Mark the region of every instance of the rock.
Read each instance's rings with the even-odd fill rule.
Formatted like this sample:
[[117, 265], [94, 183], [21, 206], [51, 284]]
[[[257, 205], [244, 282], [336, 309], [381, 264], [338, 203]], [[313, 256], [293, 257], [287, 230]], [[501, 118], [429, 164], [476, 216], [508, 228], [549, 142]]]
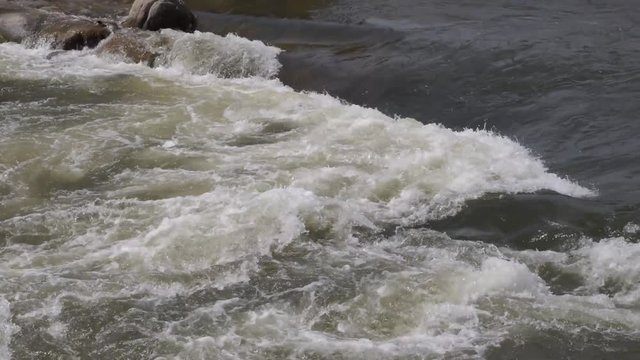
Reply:
[[196, 27], [196, 18], [186, 5], [183, 0], [136, 0], [132, 6], [128, 18], [121, 24], [126, 27], [135, 27], [147, 30], [155, 31], [160, 29], [167, 28], [189, 32], [195, 31]]
[[111, 31], [107, 25], [100, 21], [95, 21], [78, 18], [61, 18], [54, 20], [49, 20], [34, 36], [35, 41], [45, 41], [50, 42], [51, 48], [65, 50], [80, 50], [86, 47], [93, 48], [110, 35]]
[[102, 42], [96, 50], [96, 54], [100, 56], [108, 56], [115, 57], [126, 62], [141, 63], [152, 67], [159, 53], [150, 48], [146, 39], [137, 37], [134, 33], [119, 32], [111, 35], [109, 38]]
[[177, 1], [163, 0], [155, 2], [151, 7], [145, 24], [143, 25], [143, 29], [154, 31], [164, 28], [168, 28], [176, 30], [181, 30], [187, 32], [194, 32], [196, 28], [196, 19], [192, 12], [181, 2]]
[[147, 18], [148, 14], [150, 8], [156, 0], [136, 0], [132, 5], [128, 17], [122, 22], [122, 26], [127, 27], [142, 28]]

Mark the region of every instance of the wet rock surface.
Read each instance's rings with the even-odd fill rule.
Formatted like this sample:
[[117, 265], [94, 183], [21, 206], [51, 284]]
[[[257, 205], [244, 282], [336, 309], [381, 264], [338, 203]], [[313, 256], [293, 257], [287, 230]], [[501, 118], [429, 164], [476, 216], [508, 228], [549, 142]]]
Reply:
[[196, 28], [196, 18], [182, 0], [136, 0], [132, 6], [129, 15], [122, 25], [126, 27], [136, 27], [141, 29], [154, 31], [166, 28], [188, 32], [193, 32]]
[[[152, 32], [141, 31], [137, 29], [154, 31], [167, 28], [177, 30], [192, 32], [196, 30], [196, 18], [182, 0], [145, 0], [135, 1], [131, 8], [129, 17], [120, 25], [115, 17], [111, 18], [107, 17], [93, 18], [66, 14], [56, 5], [62, 5], [66, 9], [72, 8], [71, 2], [79, 7], [88, 2], [82, 0], [58, 3], [44, 0], [27, 1], [23, 3], [10, 0], [0, 1], [0, 41], [24, 42], [28, 46], [47, 46], [55, 50], [78, 50], [99, 47], [96, 52], [98, 55], [115, 57], [127, 62], [141, 63], [152, 66], [161, 48], [166, 47], [162, 42], [163, 36], [151, 36]], [[126, 1], [112, 0], [111, 4], [122, 3]], [[79, 8], [75, 13], [82, 13]], [[121, 26], [134, 28], [127, 29]]]
[[160, 49], [164, 44], [160, 38], [153, 39], [147, 33], [136, 31], [123, 30], [113, 34], [107, 39], [100, 44], [96, 50], [96, 54], [99, 56], [113, 57], [121, 61], [133, 63], [141, 63], [151, 67], [154, 66], [154, 63], [160, 53]]
[[68, 50], [80, 50], [86, 47], [93, 48], [97, 46], [100, 42], [108, 37], [112, 33], [108, 25], [102, 21], [77, 18], [61, 18], [48, 21], [34, 36], [37, 41], [43, 41], [50, 43], [51, 49]]

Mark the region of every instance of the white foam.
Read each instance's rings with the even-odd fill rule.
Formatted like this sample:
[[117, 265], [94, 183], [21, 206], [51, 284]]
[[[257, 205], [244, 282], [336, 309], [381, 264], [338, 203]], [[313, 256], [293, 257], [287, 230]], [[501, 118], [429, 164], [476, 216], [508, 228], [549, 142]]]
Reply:
[[[183, 343], [184, 349], [179, 353], [178, 358], [191, 359], [205, 355], [231, 359], [242, 358], [255, 358], [251, 356], [273, 348], [281, 348], [291, 351], [291, 356], [297, 358], [309, 353], [327, 356], [338, 354], [354, 359], [373, 359], [412, 355], [413, 354], [432, 355], [443, 354], [458, 349], [465, 349], [473, 351], [477, 348], [473, 343], [473, 338], [478, 336], [476, 331], [469, 328], [460, 328], [430, 333], [420, 329], [405, 335], [384, 339], [370, 339], [362, 337], [332, 335], [319, 331], [310, 330], [300, 317], [278, 308], [270, 308], [255, 312], [250, 312], [243, 318], [243, 322], [237, 324], [227, 332], [194, 338]], [[461, 319], [463, 309], [452, 306], [447, 311], [457, 312], [455, 316]], [[167, 339], [176, 339], [173, 335], [165, 334]], [[469, 314], [472, 320], [475, 313]], [[448, 312], [442, 307], [442, 312]]]
[[476, 302], [479, 298], [495, 294], [509, 294], [509, 296], [515, 296], [529, 298], [537, 297], [548, 293], [546, 286], [543, 281], [523, 264], [499, 258], [491, 257], [482, 262], [480, 270], [473, 270], [466, 274], [459, 274], [457, 281], [453, 284], [452, 289], [456, 294], [457, 300], [463, 303]]
[[17, 326], [12, 323], [11, 318], [11, 311], [9, 302], [3, 297], [0, 297], [0, 358], [5, 359], [10, 359], [12, 352], [10, 348], [11, 338], [19, 329]]
[[[553, 297], [541, 283], [540, 279], [523, 264], [496, 256], [495, 250], [484, 248], [474, 243], [450, 241], [433, 246], [407, 247], [400, 242], [389, 241], [365, 247], [358, 246], [330, 249], [317, 255], [345, 272], [345, 277], [353, 276], [353, 270], [339, 265], [345, 262], [360, 270], [372, 267], [384, 268], [386, 263], [401, 264], [404, 270], [375, 272], [358, 280], [358, 293], [337, 302], [326, 303], [318, 294], [333, 285], [331, 279], [297, 289], [304, 293], [302, 304], [293, 308], [273, 302], [245, 312], [240, 316], [227, 313], [240, 299], [192, 312], [192, 316], [171, 329], [164, 336], [183, 345], [185, 349], [178, 355], [185, 359], [213, 353], [218, 358], [251, 358], [250, 354], [259, 354], [273, 348], [291, 351], [292, 358], [305, 355], [328, 356], [336, 355], [356, 359], [384, 358], [410, 356], [417, 354], [424, 356], [481, 356], [490, 345], [497, 343], [508, 334], [510, 327], [537, 318], [539, 309], [529, 306]], [[210, 331], [205, 335], [185, 339], [178, 336], [201, 322], [204, 315], [220, 319], [235, 318], [233, 324]], [[487, 308], [487, 302], [503, 303], [504, 299], [511, 299], [510, 307]], [[505, 311], [518, 311], [522, 317], [518, 319], [503, 318]], [[335, 318], [334, 326], [323, 325], [325, 317]], [[567, 302], [559, 301], [558, 309]], [[403, 233], [397, 239], [406, 239]]]
[[[133, 165], [116, 174], [94, 194], [81, 191], [65, 193], [56, 199], [67, 204], [41, 210], [48, 220], [29, 219], [52, 229], [65, 251], [42, 263], [91, 266], [128, 268], [195, 271], [217, 264], [254, 259], [290, 244], [310, 232], [324, 232], [336, 242], [353, 242], [353, 227], [375, 229], [382, 222], [409, 225], [453, 215], [468, 201], [489, 193], [516, 193], [550, 189], [569, 196], [590, 196], [593, 192], [547, 171], [543, 163], [514, 141], [484, 130], [453, 131], [436, 124], [423, 125], [412, 119], [391, 119], [378, 111], [346, 104], [327, 95], [296, 92], [272, 79], [222, 79], [215, 75], [188, 75], [174, 63], [171, 68], [149, 69], [141, 65], [114, 63], [95, 57], [89, 51], [65, 53], [46, 60], [44, 49], [27, 49], [15, 44], [1, 44], [3, 61], [21, 77], [34, 77], [58, 83], [71, 82], [76, 87], [105, 95], [104, 104], [78, 107], [77, 116], [90, 121], [58, 129], [52, 125], [43, 135], [29, 131], [0, 140], [0, 149], [12, 164], [7, 177], [23, 197], [28, 195], [30, 173], [47, 169], [45, 175], [62, 184], [77, 184], [124, 159]], [[277, 49], [232, 36], [224, 38], [209, 34], [181, 34], [169, 31], [162, 33], [175, 38], [176, 59], [189, 54], [195, 44], [207, 44], [224, 59], [231, 52], [261, 60], [241, 64], [268, 72], [276, 69]], [[38, 139], [30, 159], [11, 158], [21, 138]], [[17, 256], [9, 260], [15, 266], [25, 266], [34, 259]], [[86, 196], [110, 199], [98, 206], [87, 205]], [[24, 223], [11, 218], [3, 223], [8, 228], [22, 229]], [[156, 201], [130, 199], [137, 196], [158, 197]], [[42, 259], [57, 252], [56, 248], [44, 251]], [[95, 220], [76, 221], [92, 213]]]
[[[640, 305], [640, 298], [630, 299], [627, 296], [636, 292], [640, 289], [640, 245], [636, 243], [630, 243], [622, 238], [612, 238], [593, 243], [574, 252], [575, 256], [581, 258], [570, 266], [578, 269], [585, 277], [587, 282], [586, 286], [592, 290], [608, 285], [608, 282], [617, 282], [620, 286], [613, 299], [631, 306], [631, 304]], [[628, 303], [631, 299], [632, 303]]]
[[598, 297], [603, 288], [610, 292], [613, 306], [635, 306], [640, 305], [640, 244], [634, 243], [622, 238], [610, 238], [597, 241], [583, 239], [581, 246], [566, 253], [559, 253], [551, 251], [539, 252], [534, 251], [514, 252], [510, 253], [535, 268], [545, 264], [552, 264], [564, 273], [578, 275], [582, 283], [575, 293]]
[[631, 234], [629, 235], [640, 233], [640, 225], [630, 222], [624, 226], [623, 231], [626, 234]]
[[195, 32], [191, 34], [170, 30], [162, 30], [161, 34], [173, 40], [173, 44], [167, 53], [162, 54], [158, 62], [163, 66], [180, 68], [191, 74], [214, 74], [220, 77], [237, 77], [258, 76], [266, 78], [271, 78], [277, 74], [281, 66], [277, 59], [280, 49], [265, 45], [258, 41], [253, 41], [230, 34], [223, 37], [210, 33]]
[[[177, 326], [167, 326], [162, 335], [177, 346], [178, 357], [245, 358], [253, 350], [280, 346], [327, 354], [334, 350], [359, 357], [454, 353], [465, 349], [477, 354], [500, 338], [516, 320], [503, 316], [505, 298], [527, 320], [547, 316], [534, 305], [548, 303], [563, 311], [577, 300], [550, 294], [542, 280], [517, 257], [488, 246], [444, 239], [422, 246], [407, 246], [402, 238], [377, 243], [358, 237], [359, 232], [376, 232], [381, 225], [411, 225], [456, 214], [467, 201], [491, 193], [520, 193], [547, 189], [569, 196], [592, 196], [594, 192], [548, 171], [541, 160], [513, 140], [485, 130], [453, 131], [437, 124], [424, 125], [411, 118], [391, 118], [378, 111], [344, 103], [328, 95], [296, 92], [271, 78], [278, 70], [277, 49], [232, 36], [224, 38], [208, 34], [185, 35], [164, 31], [176, 41], [162, 68], [150, 69], [140, 65], [111, 62], [86, 51], [65, 53], [46, 60], [47, 50], [0, 44], [0, 71], [53, 86], [72, 86], [81, 94], [89, 94], [95, 103], [73, 104], [76, 123], [59, 126], [47, 123], [36, 129], [12, 129], [12, 136], [0, 138], [0, 163], [4, 178], [14, 186], [8, 196], [28, 203], [38, 175], [58, 186], [37, 199], [37, 211], [26, 211], [0, 222], [9, 242], [0, 260], [0, 270], [13, 278], [45, 276], [49, 281], [18, 284], [14, 290], [24, 297], [44, 297], [22, 316], [51, 317], [48, 330], [51, 336], [64, 337], [65, 325], [58, 320], [60, 294], [70, 294], [82, 301], [121, 296], [160, 302], [203, 287], [220, 288], [248, 282], [261, 260], [293, 244], [319, 254], [317, 266], [329, 276], [296, 289], [307, 306], [293, 309], [276, 301], [235, 314], [231, 325], [202, 334], [193, 323], [227, 316], [224, 304], [194, 312]], [[547, 256], [546, 260], [576, 265], [596, 288], [603, 273], [620, 278], [632, 288], [618, 297], [635, 295], [635, 245], [612, 241], [578, 250], [571, 257]], [[373, 274], [355, 279], [358, 294], [327, 305], [315, 297], [326, 286], [334, 286], [330, 274], [349, 276], [365, 271]], [[614, 305], [593, 297], [583, 306], [592, 310], [607, 307], [619, 322], [625, 319]], [[318, 330], [323, 315], [337, 315], [335, 329]], [[27, 155], [18, 147], [20, 141], [36, 143]], [[37, 244], [20, 243], [20, 234]], [[630, 262], [614, 263], [615, 255]], [[24, 123], [34, 120], [25, 112]]]

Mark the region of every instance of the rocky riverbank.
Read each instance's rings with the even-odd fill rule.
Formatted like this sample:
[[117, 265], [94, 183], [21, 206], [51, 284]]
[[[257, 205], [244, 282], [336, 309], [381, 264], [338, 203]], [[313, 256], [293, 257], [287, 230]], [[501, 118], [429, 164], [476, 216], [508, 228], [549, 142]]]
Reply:
[[[281, 54], [279, 59], [283, 66], [280, 77], [284, 83], [298, 89], [325, 91], [324, 87], [309, 87], [310, 80], [324, 77], [328, 71], [322, 67], [313, 68], [306, 57], [333, 47], [338, 54], [345, 54], [377, 44], [395, 41], [401, 37], [399, 33], [386, 28], [358, 25], [351, 25], [294, 19], [285, 19], [281, 17], [296, 17], [303, 18], [327, 1], [304, 1], [294, 6], [287, 0], [272, 1], [268, 7], [262, 1], [257, 2], [250, 13], [268, 15], [261, 17], [240, 15], [250, 8], [237, 1], [214, 2], [179, 1], [181, 8], [172, 9], [170, 0], [155, 1], [151, 0], [137, 1], [132, 7], [132, 13], [125, 17], [131, 1], [115, 0], [99, 4], [84, 0], [57, 2], [46, 0], [35, 0], [24, 2], [9, 0], [0, 1], [0, 40], [22, 42], [31, 47], [46, 44], [53, 50], [72, 50], [97, 47], [96, 54], [100, 56], [113, 57], [120, 61], [139, 63], [154, 66], [156, 58], [171, 47], [171, 39], [151, 35], [141, 30], [122, 31], [126, 28], [157, 30], [161, 28], [171, 28], [190, 32], [194, 30], [197, 22], [197, 30], [213, 33], [224, 36], [231, 33], [254, 40], [258, 40], [289, 50]], [[192, 3], [196, 10], [192, 14], [189, 8]], [[157, 4], [170, 4], [165, 9]], [[214, 11], [197, 11], [197, 9]]]
[[[0, 6], [0, 38], [6, 41], [21, 42], [28, 46], [38, 46], [47, 45], [53, 50], [78, 50], [100, 46], [96, 53], [100, 55], [115, 55], [133, 62], [141, 62], [152, 66], [157, 53], [152, 50], [148, 41], [143, 41], [149, 36], [139, 30], [156, 31], [162, 29], [171, 29], [192, 32], [196, 29], [196, 18], [182, 0], [136, 0], [132, 5], [128, 16], [121, 19], [94, 18], [68, 14], [46, 6], [26, 7], [13, 2], [6, 2]], [[169, 46], [168, 41], [159, 40], [160, 44]]]

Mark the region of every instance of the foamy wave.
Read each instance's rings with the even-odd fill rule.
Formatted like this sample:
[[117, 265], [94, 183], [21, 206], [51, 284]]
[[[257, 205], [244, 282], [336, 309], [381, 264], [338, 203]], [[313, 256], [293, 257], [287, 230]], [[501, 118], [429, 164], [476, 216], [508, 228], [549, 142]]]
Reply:
[[189, 73], [198, 75], [211, 74], [222, 77], [239, 77], [258, 76], [266, 78], [274, 77], [278, 72], [281, 66], [277, 58], [281, 50], [275, 47], [268, 46], [258, 41], [253, 41], [231, 34], [222, 37], [211, 33], [203, 33], [197, 32], [191, 34], [169, 30], [163, 30], [162, 35], [168, 37], [172, 42], [170, 49], [165, 53], [161, 54], [159, 62], [160, 66], [178, 67]]
[[594, 296], [604, 292], [611, 296], [612, 306], [640, 306], [640, 244], [634, 243], [622, 238], [611, 238], [598, 241], [585, 239], [581, 242], [581, 246], [567, 253], [561, 253], [550, 251], [541, 252], [527, 251], [515, 254], [519, 258], [535, 269], [546, 264], [554, 267], [559, 273], [577, 276], [578, 283], [574, 293]]
[[[192, 312], [189, 317], [172, 324], [162, 338], [182, 346], [180, 354], [186, 358], [197, 357], [201, 354], [215, 354], [220, 358], [258, 358], [279, 350], [293, 357], [337, 355], [354, 359], [389, 358], [415, 355], [453, 358], [482, 357], [487, 349], [505, 339], [518, 337], [521, 331], [535, 332], [549, 330], [592, 332], [633, 336], [640, 323], [640, 316], [626, 304], [620, 304], [602, 293], [554, 295], [529, 262], [525, 265], [519, 258], [530, 258], [531, 252], [502, 251], [490, 245], [449, 239], [441, 235], [424, 231], [401, 232], [392, 239], [363, 247], [327, 248], [316, 254], [318, 260], [313, 263], [323, 265], [315, 271], [333, 276], [321, 276], [319, 281], [288, 291], [297, 294], [297, 306], [292, 307], [273, 301], [238, 315], [235, 310], [242, 309], [246, 299], [234, 298]], [[340, 296], [327, 303], [334, 289], [344, 286], [345, 282], [355, 281], [358, 292], [349, 296]], [[218, 327], [203, 334], [197, 331], [199, 324], [210, 322], [226, 325], [229, 318], [237, 320], [233, 325]], [[545, 252], [539, 255], [547, 261], [563, 260], [556, 256]], [[590, 253], [598, 250], [587, 245], [576, 251]], [[596, 272], [605, 274], [610, 271], [600, 267]], [[200, 334], [185, 339], [183, 333]], [[367, 268], [367, 276], [356, 275]], [[605, 246], [619, 247], [605, 240]]]
[[[457, 214], [466, 201], [491, 193], [519, 193], [548, 189], [570, 196], [591, 196], [593, 192], [547, 171], [542, 162], [513, 140], [482, 130], [453, 131], [438, 125], [424, 125], [412, 119], [393, 119], [375, 110], [345, 104], [327, 95], [296, 92], [276, 81], [261, 79], [222, 79], [215, 75], [189, 75], [174, 68], [150, 69], [138, 65], [110, 63], [87, 54], [66, 54], [48, 61], [36, 50], [15, 49], [15, 45], [5, 45], [15, 57], [27, 57], [12, 67], [25, 66], [43, 81], [77, 81], [80, 91], [105, 96], [105, 103], [77, 109], [78, 124], [57, 130], [53, 122], [48, 133], [19, 132], [11, 138], [3, 138], [0, 147], [13, 166], [8, 179], [14, 183], [13, 190], [25, 197], [43, 176], [56, 186], [72, 188], [101, 175], [106, 163], [124, 167], [100, 187], [100, 196], [110, 200], [100, 206], [98, 222], [78, 223], [56, 210], [46, 211], [52, 219], [69, 223], [71, 242], [92, 250], [88, 257], [79, 247], [68, 254], [84, 260], [110, 258], [155, 268], [204, 268], [214, 264], [265, 255], [311, 233], [341, 242], [354, 240], [353, 228], [376, 230], [380, 224], [410, 225]], [[176, 60], [185, 56], [195, 61], [200, 58], [186, 48], [217, 50], [224, 47], [243, 53], [237, 47], [255, 50], [267, 59], [263, 70], [274, 69], [277, 50], [236, 37], [221, 38], [211, 34], [184, 34], [167, 31], [166, 35], [176, 37]], [[58, 200], [71, 202], [65, 213], [82, 213], [85, 191], [70, 192]], [[132, 216], [140, 219], [133, 236], [115, 230], [114, 223]], [[23, 162], [17, 143], [27, 139], [38, 144], [37, 152]], [[6, 220], [5, 227], [19, 226], [11, 220]], [[215, 56], [223, 58], [229, 54], [224, 51]]]
[[[172, 69], [182, 75], [210, 75], [222, 78], [238, 78], [253, 77], [272, 78], [277, 75], [281, 67], [278, 57], [281, 49], [230, 34], [223, 37], [210, 33], [187, 33], [166, 29], [158, 33], [144, 33], [122, 32], [123, 38], [130, 37], [135, 42], [141, 42], [147, 46], [146, 51], [157, 55], [153, 66]], [[49, 49], [49, 44], [43, 41], [30, 43], [27, 49], [23, 45], [12, 43], [1, 44], [6, 57], [28, 61], [24, 63], [12, 64], [17, 65], [26, 73], [19, 76], [31, 75], [39, 77], [64, 74], [70, 76], [74, 75], [86, 76], [114, 75], [114, 71], [122, 73], [143, 75], [149, 71], [139, 64], [131, 64], [124, 54], [105, 52], [88, 49], [81, 51], [53, 51]]]
[[640, 233], [640, 225], [630, 222], [624, 226], [623, 231], [625, 234], [629, 234], [631, 235]]
[[[1, 195], [13, 213], [0, 222], [6, 242], [0, 263], [3, 278], [21, 279], [2, 284], [29, 303], [18, 321], [31, 316], [46, 323], [48, 336], [65, 338], [65, 328], [84, 327], [74, 315], [76, 301], [88, 309], [125, 298], [151, 313], [166, 305], [181, 314], [145, 331], [145, 336], [165, 341], [168, 357], [260, 358], [264, 355], [329, 356], [332, 349], [348, 357], [373, 358], [419, 354], [478, 355], [509, 332], [515, 324], [548, 320], [552, 316], [571, 321], [570, 307], [578, 307], [592, 328], [605, 323], [597, 311], [603, 309], [619, 324], [634, 326], [637, 321], [596, 294], [555, 296], [529, 262], [489, 245], [457, 241], [431, 233], [399, 232], [395, 238], [377, 242], [380, 229], [413, 225], [456, 214], [467, 201], [491, 193], [532, 192], [547, 189], [570, 196], [591, 196], [594, 192], [549, 172], [541, 161], [514, 140], [483, 130], [453, 131], [439, 125], [424, 125], [412, 119], [391, 118], [378, 111], [344, 103], [327, 95], [297, 92], [268, 77], [277, 70], [276, 49], [234, 37], [218, 38], [204, 34], [168, 34], [178, 44], [165, 67], [155, 69], [100, 59], [88, 51], [64, 53], [47, 60], [47, 51], [0, 44], [0, 70], [50, 92], [47, 106], [65, 111], [44, 117], [34, 109], [2, 107], [20, 116], [9, 136], [0, 137], [0, 167], [6, 188]], [[630, 288], [619, 296], [633, 296], [634, 271], [622, 263], [612, 270], [605, 249], [634, 262], [634, 245], [603, 242], [606, 248], [586, 247], [559, 261], [560, 266], [577, 266], [595, 289], [606, 271]], [[251, 78], [223, 78], [228, 54], [239, 65], [228, 74]], [[8, 306], [0, 302], [0, 321], [9, 318]], [[210, 308], [213, 299], [229, 301]], [[548, 304], [553, 311], [539, 310], [539, 304]], [[71, 85], [73, 92], [59, 97]], [[189, 53], [199, 47], [205, 54]]]

